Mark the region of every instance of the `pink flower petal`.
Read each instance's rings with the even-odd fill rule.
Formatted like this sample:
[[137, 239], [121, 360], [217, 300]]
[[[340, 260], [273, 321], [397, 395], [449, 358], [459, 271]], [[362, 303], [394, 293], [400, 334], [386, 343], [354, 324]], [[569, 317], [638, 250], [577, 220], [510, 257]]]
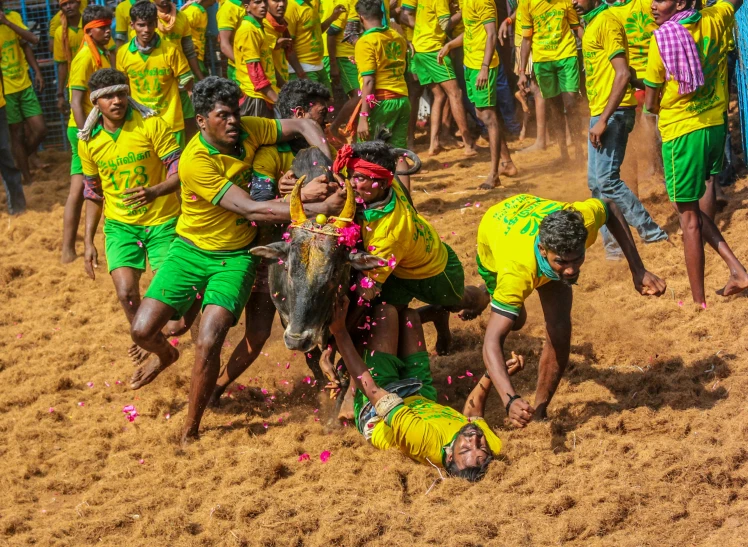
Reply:
[[324, 463], [328, 461], [331, 455], [331, 452], [327, 450], [326, 450], [322, 452], [319, 457], [322, 463]]

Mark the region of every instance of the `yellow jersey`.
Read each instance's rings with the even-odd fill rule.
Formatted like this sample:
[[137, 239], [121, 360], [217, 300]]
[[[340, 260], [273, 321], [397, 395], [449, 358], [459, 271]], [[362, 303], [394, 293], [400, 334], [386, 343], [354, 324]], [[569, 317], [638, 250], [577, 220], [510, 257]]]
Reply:
[[444, 271], [448, 258], [447, 249], [430, 223], [417, 213], [399, 184], [396, 180], [392, 185], [390, 196], [382, 207], [365, 209], [360, 213], [362, 218], [362, 236], [364, 249], [388, 263], [367, 272], [370, 278], [382, 285], [390, 274], [402, 279], [424, 279], [435, 276]]
[[173, 27], [167, 32], [157, 30], [164, 42], [170, 42], [184, 54], [181, 41], [183, 37], [191, 36], [192, 32], [189, 20], [185, 13], [181, 11], [177, 11]]
[[185, 58], [180, 49], [162, 39], [156, 34], [156, 44], [148, 56], [138, 51], [134, 37], [129, 44], [118, 49], [116, 63], [117, 69], [127, 74], [130, 85], [130, 94], [134, 100], [156, 111], [175, 133], [184, 129], [184, 120], [178, 86], [191, 78], [192, 74]]
[[[29, 66], [26, 60], [24, 52], [21, 46], [22, 40], [15, 32], [5, 25], [0, 25], [0, 52], [1, 56], [0, 67], [2, 71], [6, 95], [23, 91], [32, 85], [29, 75]], [[17, 12], [5, 9], [4, 12], [8, 20], [24, 30], [28, 30]]]
[[492, 295], [492, 310], [513, 319], [517, 317], [526, 299], [536, 289], [554, 280], [544, 274], [550, 267], [537, 250], [537, 240], [540, 223], [548, 215], [562, 209], [574, 209], [582, 215], [588, 234], [585, 247], [589, 248], [595, 241], [599, 230], [607, 221], [607, 207], [600, 199], [592, 199], [571, 203], [549, 200], [526, 194], [519, 194], [490, 207], [481, 220], [477, 236], [477, 255], [478, 269]]
[[503, 444], [483, 418], [470, 419], [450, 407], [441, 405], [420, 395], [416, 395], [404, 398], [404, 404], [389, 414], [386, 419], [377, 423], [372, 433], [371, 442], [374, 447], [384, 450], [395, 448], [419, 463], [426, 464], [430, 463], [440, 467], [446, 467], [446, 449], [452, 444], [461, 428], [471, 422], [481, 429], [485, 436], [489, 448], [493, 455], [498, 455]]
[[[401, 27], [404, 32], [405, 39], [409, 42], [412, 42], [413, 34], [413, 29], [401, 23]], [[397, 0], [397, 6], [401, 9], [406, 5], [403, 0]], [[416, 0], [407, 0], [405, 1], [411, 4], [416, 4]], [[411, 11], [416, 9], [414, 5], [410, 7]]]
[[3, 90], [2, 80], [0, 80], [0, 108], [4, 107], [6, 104], [6, 102]]
[[651, 0], [628, 0], [610, 6], [608, 10], [623, 26], [626, 34], [628, 45], [629, 64], [636, 72], [638, 78], [642, 78], [646, 71], [649, 46], [654, 32], [658, 27], [653, 18], [651, 11]]
[[290, 35], [293, 40], [295, 53], [299, 62], [316, 66], [321, 66], [324, 49], [321, 28], [319, 0], [313, 0], [309, 2], [305, 0], [289, 0], [285, 17]]
[[[83, 100], [82, 104], [85, 116], [87, 117], [93, 107], [89, 97], [88, 82], [90, 78], [99, 68], [96, 64], [89, 47], [82, 47], [74, 57], [70, 64], [68, 79], [69, 96], [72, 101], [72, 90], [83, 91]], [[109, 56], [106, 52], [99, 50], [102, 65], [101, 68], [111, 68]], [[71, 107], [68, 126], [72, 128], [77, 127]]]
[[123, 190], [138, 187], [152, 187], [164, 181], [168, 175], [163, 160], [180, 149], [171, 131], [161, 118], [155, 116], [145, 119], [132, 108], [128, 108], [125, 124], [113, 134], [104, 129], [101, 123], [94, 129], [88, 141], [79, 141], [78, 148], [84, 175], [100, 177], [104, 199], [104, 214], [106, 218], [129, 224], [149, 226], [160, 225], [179, 215], [180, 207], [176, 192], [158, 198], [151, 203], [137, 208], [125, 205], [122, 201], [128, 196]]
[[699, 129], [725, 124], [724, 116], [727, 108], [726, 87], [727, 70], [728, 32], [734, 22], [734, 7], [729, 2], [719, 1], [715, 5], [701, 10], [699, 20], [689, 23], [685, 20], [680, 22], [689, 31], [697, 46], [703, 70], [705, 84], [692, 93], [681, 96], [678, 91], [679, 85], [675, 79], [666, 80], [666, 72], [656, 40], [652, 39], [650, 43], [648, 63], [644, 81], [647, 86], [658, 88], [663, 87], [658, 124], [664, 143]]
[[[220, 5], [216, 15], [216, 19], [218, 31], [230, 31], [234, 32], [238, 29], [243, 17], [247, 15], [241, 0], [223, 0]], [[236, 63], [230, 59], [227, 59], [228, 65], [234, 67]]]
[[253, 178], [258, 178], [268, 180], [277, 192], [277, 185], [279, 180], [284, 173], [290, 170], [295, 156], [290, 147], [287, 143], [279, 143], [275, 145], [260, 146], [255, 155], [252, 167], [253, 173]]
[[[601, 115], [608, 102], [615, 78], [615, 71], [611, 62], [615, 56], [622, 55], [628, 60], [628, 53], [626, 34], [620, 22], [610, 13], [610, 9], [605, 8], [591, 18], [585, 17], [586, 25], [582, 43], [586, 80], [586, 87], [591, 117]], [[637, 102], [632, 86], [628, 84], [626, 92], [619, 107], [637, 107]]]
[[336, 44], [336, 57], [354, 57], [354, 45], [347, 41], [343, 41], [344, 35], [344, 31], [348, 21], [360, 20], [355, 9], [355, 2], [343, 0], [325, 0], [322, 12], [321, 20], [324, 21], [331, 16], [335, 7], [340, 4], [344, 5], [346, 9], [330, 26], [328, 30], [323, 37], [323, 53], [325, 57], [329, 57], [328, 46], [328, 42], [329, 30], [333, 29], [338, 32], [334, 36]]
[[130, 25], [130, 10], [137, 0], [122, 0], [117, 6], [115, 10], [115, 24], [114, 39], [125, 42], [131, 39], [135, 36], [135, 32]]
[[182, 213], [179, 218], [176, 230], [179, 235], [189, 240], [200, 249], [211, 251], [226, 251], [243, 249], [251, 243], [257, 234], [257, 227], [252, 225], [243, 217], [219, 206], [221, 199], [231, 186], [235, 185], [247, 192], [252, 179], [252, 166], [256, 152], [260, 146], [278, 143], [282, 133], [280, 121], [254, 117], [242, 117], [241, 150], [237, 156], [223, 154], [205, 141], [200, 133], [191, 139], [180, 158], [179, 173], [181, 184]]
[[448, 0], [403, 0], [403, 9], [415, 10], [415, 19], [412, 42], [414, 48], [417, 53], [433, 52], [441, 49], [447, 37], [445, 32], [440, 25], [440, 21], [451, 17]]
[[287, 82], [289, 78], [288, 62], [286, 56], [286, 50], [281, 47], [276, 47], [278, 39], [283, 37], [283, 33], [276, 30], [268, 20], [264, 18], [263, 25], [268, 42], [272, 52], [273, 63], [276, 71], [285, 82]]
[[[68, 26], [68, 44], [71, 55], [71, 62], [80, 49], [83, 39], [83, 28]], [[62, 38], [62, 28], [60, 25], [55, 32], [53, 43], [53, 60], [58, 63], [63, 63], [67, 61], [65, 50]], [[111, 38], [106, 50], [111, 51], [115, 51], [117, 47]]]
[[[55, 34], [57, 29], [61, 27], [61, 21], [62, 11], [60, 10], [55, 13], [55, 14], [50, 21], [49, 26], [48, 33], [50, 38], [54, 39]], [[88, 0], [80, 0], [79, 12], [82, 13], [88, 5]]]
[[245, 16], [235, 35], [233, 48], [236, 65], [236, 80], [242, 90], [248, 97], [262, 99], [269, 103], [273, 102], [260, 92], [256, 90], [248, 72], [247, 63], [259, 62], [274, 91], [279, 93], [270, 43], [273, 39], [267, 37], [263, 25], [252, 16]]
[[[486, 23], [497, 23], [497, 12], [494, 0], [462, 0], [462, 18], [464, 25], [464, 66], [478, 71], [482, 68], [487, 40]], [[499, 67], [499, 57], [494, 46], [492, 57], [488, 68]]]
[[364, 32], [358, 40], [355, 46], [355, 61], [359, 74], [359, 83], [363, 89], [363, 77], [373, 75], [375, 79], [375, 90], [387, 90], [404, 96], [408, 95], [407, 84], [405, 78], [407, 45], [404, 38], [390, 27], [375, 27]]
[[208, 23], [208, 14], [204, 7], [198, 3], [192, 3], [185, 7], [182, 12], [186, 17], [189, 23], [194, 47], [199, 61], [204, 61], [206, 45], [206, 35]]
[[523, 37], [532, 38], [532, 58], [534, 63], [566, 59], [577, 55], [576, 42], [572, 29], [577, 29], [581, 25], [578, 16], [570, 0], [526, 0], [523, 6], [520, 23]]

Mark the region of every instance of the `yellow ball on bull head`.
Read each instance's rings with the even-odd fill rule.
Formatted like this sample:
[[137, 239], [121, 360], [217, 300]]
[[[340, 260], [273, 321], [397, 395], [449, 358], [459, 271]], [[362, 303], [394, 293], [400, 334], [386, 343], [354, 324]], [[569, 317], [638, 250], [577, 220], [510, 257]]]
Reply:
[[325, 225], [327, 222], [327, 216], [323, 214], [317, 214], [315, 218], [315, 222], [319, 225]]

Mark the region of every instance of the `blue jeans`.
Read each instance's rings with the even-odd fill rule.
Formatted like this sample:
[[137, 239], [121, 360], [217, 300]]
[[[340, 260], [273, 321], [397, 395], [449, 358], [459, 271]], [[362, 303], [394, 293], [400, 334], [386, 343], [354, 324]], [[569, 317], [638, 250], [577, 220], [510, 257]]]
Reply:
[[20, 170], [16, 168], [11, 150], [10, 141], [9, 129], [7, 121], [6, 108], [1, 106], [0, 111], [0, 170], [7, 197], [8, 210], [11, 215], [23, 213], [26, 208], [26, 203], [22, 185], [22, 178]]
[[[635, 109], [617, 110], [610, 118], [606, 129], [601, 138], [601, 148], [596, 150], [588, 140], [588, 186], [594, 198], [611, 200], [618, 206], [629, 225], [635, 228], [643, 240], [647, 243], [667, 239], [667, 235], [652, 218], [640, 201], [621, 179], [620, 168], [624, 158], [629, 134], [633, 129], [635, 122]], [[607, 228], [603, 227], [600, 231], [607, 256], [614, 256], [622, 254], [619, 245]], [[600, 115], [590, 118], [590, 129], [599, 121]]]

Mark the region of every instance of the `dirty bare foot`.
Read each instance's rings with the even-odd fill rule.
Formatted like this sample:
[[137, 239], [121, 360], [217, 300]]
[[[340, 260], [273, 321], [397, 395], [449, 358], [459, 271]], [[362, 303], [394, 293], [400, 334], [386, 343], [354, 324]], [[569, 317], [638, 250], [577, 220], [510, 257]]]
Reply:
[[748, 288], [748, 273], [744, 270], [741, 272], [735, 272], [731, 274], [726, 285], [715, 293], [721, 296], [729, 296], [738, 294]]
[[181, 438], [180, 443], [180, 447], [184, 449], [188, 447], [199, 440], [199, 435], [196, 431], [195, 433], [189, 432], [184, 432]]
[[60, 262], [63, 264], [73, 263], [78, 257], [74, 249], [71, 250], [67, 249], [63, 249], [61, 256]]
[[444, 148], [440, 145], [439, 145], [434, 148], [430, 148], [427, 154], [427, 155], [431, 157], [439, 155], [440, 153], [444, 151]]
[[466, 145], [463, 150], [463, 155], [466, 157], [473, 157], [478, 155], [478, 151], [475, 146], [475, 144], [469, 146]]
[[338, 421], [349, 420], [354, 420], [354, 391], [351, 389], [347, 389], [338, 413]]
[[477, 188], [483, 190], [490, 190], [502, 186], [501, 181], [499, 176], [490, 172], [485, 182], [484, 182]]
[[534, 144], [526, 148], [520, 150], [517, 152], [521, 154], [525, 153], [529, 153], [533, 152], [544, 151], [546, 148], [546, 144], [537, 140]]
[[144, 364], [139, 367], [134, 373], [131, 379], [130, 389], [136, 390], [150, 383], [164, 370], [176, 361], [179, 357], [179, 351], [175, 348], [169, 346], [169, 357], [163, 364], [158, 356], [154, 355]]
[[136, 365], [141, 363], [150, 356], [150, 352], [133, 343], [128, 349], [128, 355], [132, 361]]
[[507, 161], [500, 161], [499, 176], [514, 177], [518, 175], [518, 170], [512, 160]]

